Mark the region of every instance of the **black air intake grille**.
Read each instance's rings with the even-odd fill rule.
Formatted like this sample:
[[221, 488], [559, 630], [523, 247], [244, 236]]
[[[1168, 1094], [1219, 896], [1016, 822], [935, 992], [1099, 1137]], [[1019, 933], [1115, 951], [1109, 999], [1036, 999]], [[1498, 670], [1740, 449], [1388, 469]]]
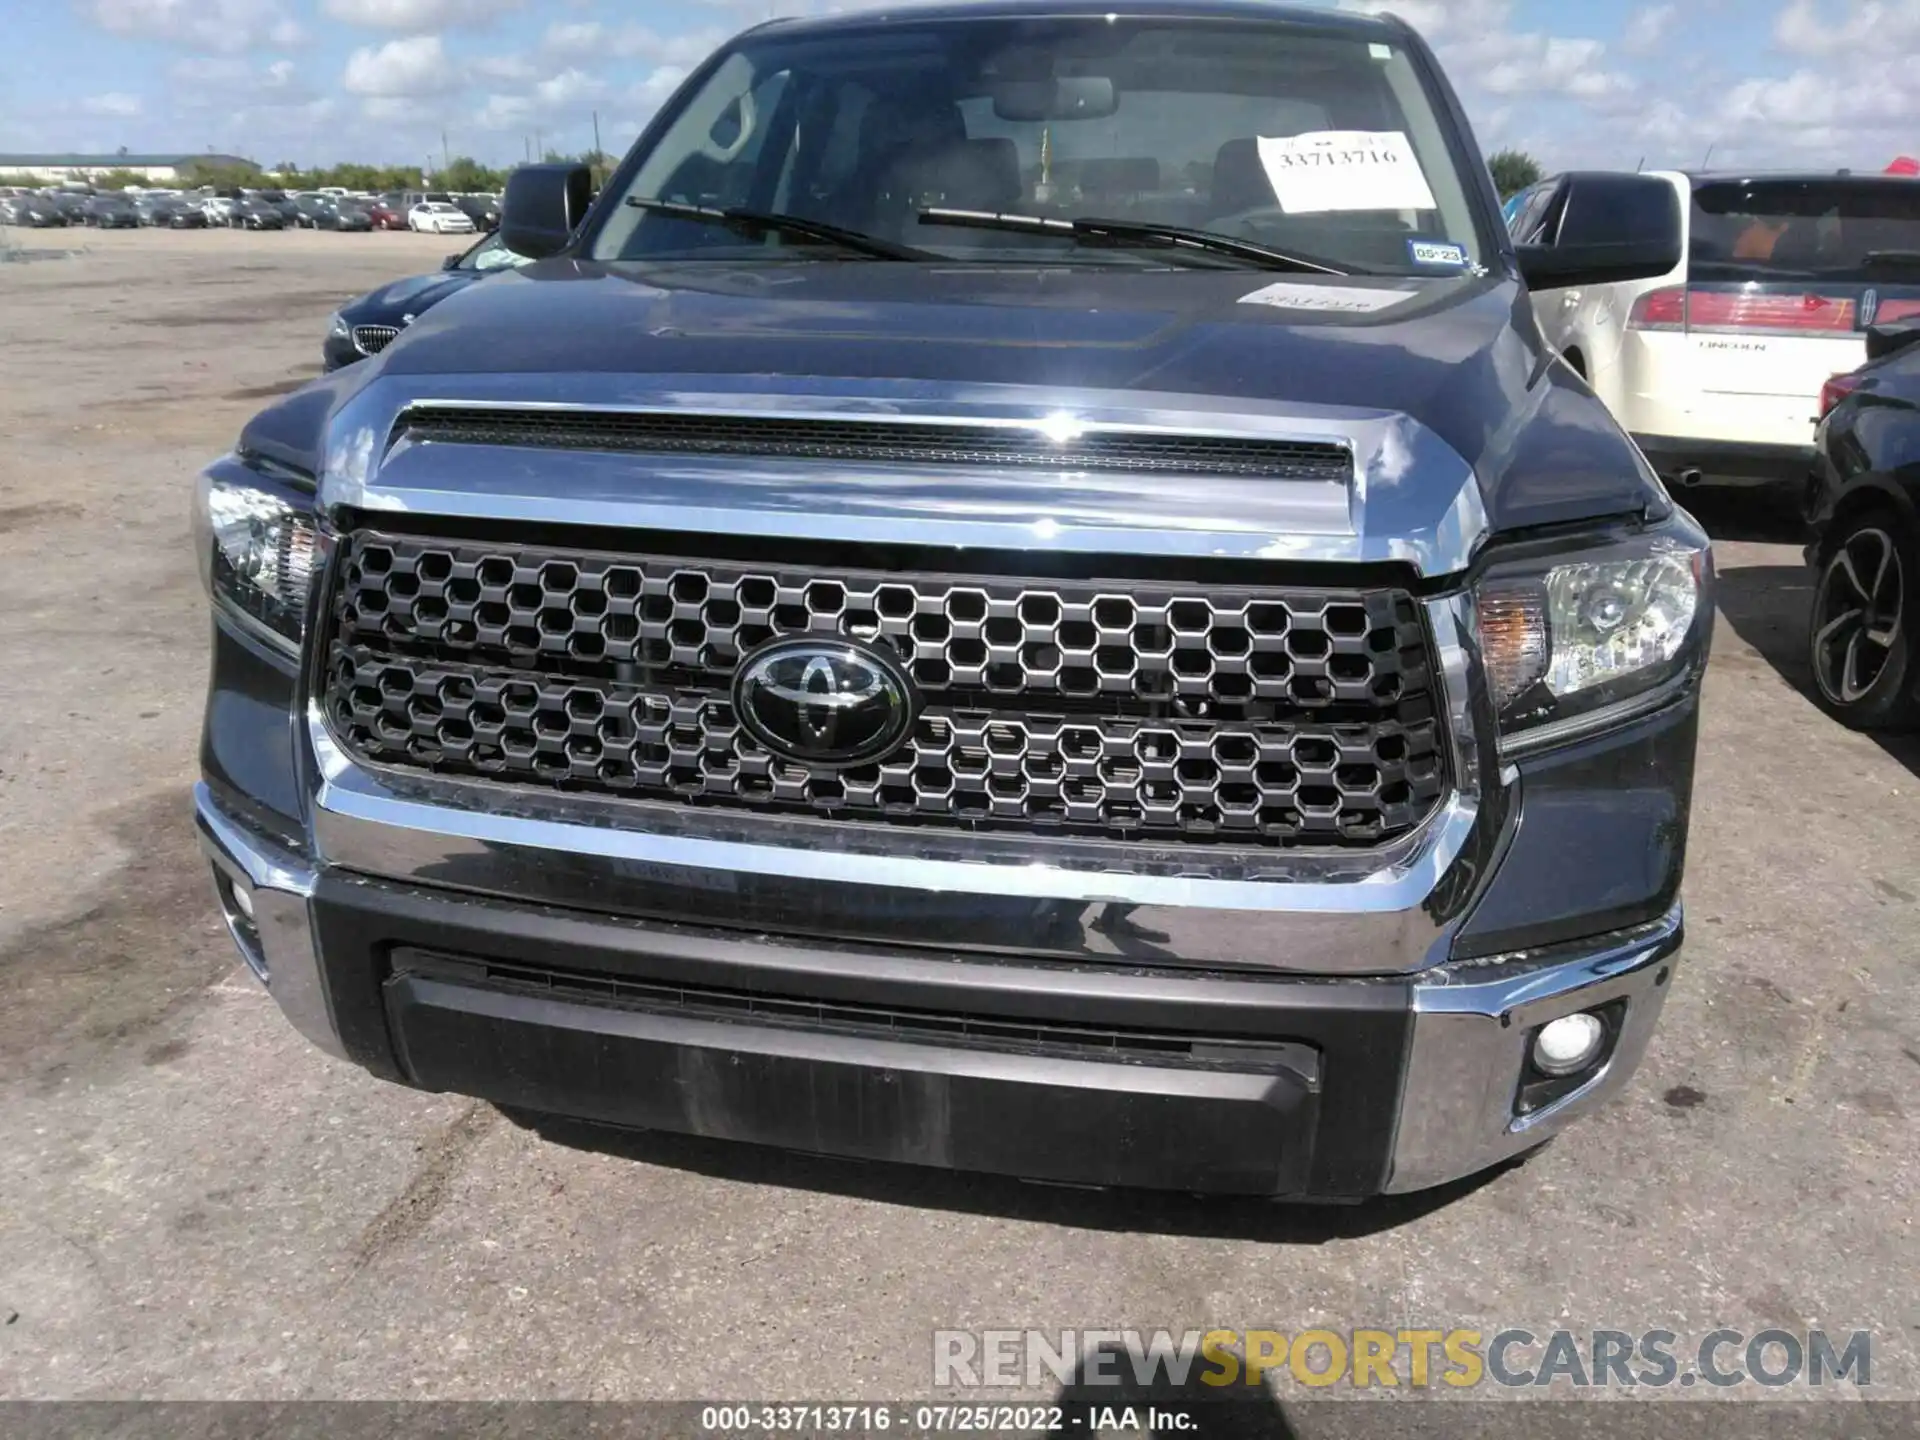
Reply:
[[682, 1018], [829, 1032], [865, 1038], [1103, 1062], [1250, 1073], [1291, 1070], [1313, 1085], [1318, 1083], [1319, 1053], [1303, 1042], [1076, 1024], [1060, 1021], [876, 1006], [692, 985], [606, 973], [587, 973], [407, 948], [394, 952], [394, 971], [473, 986], [495, 987]]
[[1090, 432], [1058, 443], [1026, 427], [692, 415], [684, 412], [632, 413], [474, 407], [430, 407], [408, 411], [397, 422], [394, 438], [478, 445], [769, 457], [894, 465], [980, 465], [1201, 475], [1239, 475], [1346, 483], [1353, 477], [1353, 457], [1344, 446], [1328, 443], [1151, 433]]
[[[359, 532], [342, 542], [323, 680], [325, 716], [340, 741], [360, 760], [568, 789], [899, 823], [1019, 829], [1142, 840], [1271, 844], [1370, 845], [1405, 833], [1431, 813], [1446, 786], [1441, 734], [1421, 610], [1407, 593], [1390, 589], [1316, 590], [949, 576], [621, 554]], [[881, 763], [822, 771], [774, 757], [738, 725], [729, 689], [741, 657], [778, 636], [848, 637], [892, 651], [921, 693], [919, 720], [903, 750]]]

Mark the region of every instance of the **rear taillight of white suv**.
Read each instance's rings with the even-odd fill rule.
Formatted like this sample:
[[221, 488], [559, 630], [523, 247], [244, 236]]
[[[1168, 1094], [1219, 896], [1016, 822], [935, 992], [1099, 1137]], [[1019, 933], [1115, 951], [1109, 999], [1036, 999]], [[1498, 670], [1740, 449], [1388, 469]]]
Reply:
[[1685, 287], [1673, 286], [1646, 292], [1633, 303], [1627, 323], [1629, 329], [1663, 331], [1684, 331], [1687, 324], [1687, 291]]
[[1843, 337], [1855, 334], [1859, 303], [1852, 296], [1786, 289], [1764, 289], [1754, 286], [1738, 286], [1721, 289], [1697, 287], [1664, 287], [1639, 296], [1629, 313], [1628, 329], [1713, 334], [1753, 333], [1818, 337]]

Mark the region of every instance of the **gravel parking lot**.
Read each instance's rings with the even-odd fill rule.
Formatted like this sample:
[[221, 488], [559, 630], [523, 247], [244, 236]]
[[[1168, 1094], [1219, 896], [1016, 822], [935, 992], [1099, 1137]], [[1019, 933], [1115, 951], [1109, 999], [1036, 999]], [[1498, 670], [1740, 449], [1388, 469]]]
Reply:
[[675, 1140], [529, 1128], [483, 1104], [397, 1089], [309, 1048], [281, 1019], [221, 933], [189, 823], [207, 619], [185, 535], [191, 477], [264, 401], [315, 374], [326, 314], [383, 278], [434, 267], [455, 241], [431, 236], [67, 231], [14, 236], [31, 250], [81, 252], [0, 269], [0, 1039], [0, 1395], [15, 1397], [909, 1397], [927, 1394], [935, 1327], [1386, 1327], [1872, 1330], [1874, 1390], [1919, 1398], [1920, 1159], [1920, 745], [1847, 734], [1808, 701], [1798, 658], [1806, 585], [1791, 524], [1775, 508], [1725, 499], [1699, 507], [1717, 536], [1724, 599], [1707, 693], [1688, 887], [1690, 946], [1649, 1062], [1624, 1100], [1522, 1165], [1436, 1195], [1334, 1211], [1081, 1192], [843, 1164]]

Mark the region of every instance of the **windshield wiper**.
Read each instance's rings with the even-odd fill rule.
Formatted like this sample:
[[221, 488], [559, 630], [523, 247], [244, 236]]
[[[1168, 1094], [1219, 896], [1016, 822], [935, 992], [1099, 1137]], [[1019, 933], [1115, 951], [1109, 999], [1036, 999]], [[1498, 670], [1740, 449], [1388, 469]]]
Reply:
[[1862, 258], [1863, 265], [1874, 268], [1920, 268], [1920, 250], [1898, 249], [1866, 251]]
[[1176, 225], [1085, 217], [1069, 219], [942, 208], [920, 210], [918, 219], [924, 223], [1038, 234], [1056, 234], [1119, 244], [1137, 243], [1189, 248], [1238, 259], [1266, 268], [1332, 275], [1350, 275], [1357, 271], [1220, 233]]
[[708, 222], [752, 234], [774, 233], [827, 243], [870, 258], [897, 261], [929, 261], [941, 258], [932, 253], [826, 223], [792, 215], [739, 208], [724, 208], [631, 196], [624, 201], [625, 205], [676, 218]]

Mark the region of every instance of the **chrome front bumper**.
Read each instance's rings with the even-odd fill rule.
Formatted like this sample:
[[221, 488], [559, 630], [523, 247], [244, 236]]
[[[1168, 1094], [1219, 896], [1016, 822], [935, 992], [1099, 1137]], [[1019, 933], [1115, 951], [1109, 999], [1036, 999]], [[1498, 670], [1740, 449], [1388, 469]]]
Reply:
[[[1645, 1053], [1678, 958], [1683, 924], [1678, 906], [1657, 922], [1581, 943], [1437, 966], [1408, 978], [1409, 1037], [1386, 1184], [1389, 1193], [1417, 1190], [1469, 1175], [1533, 1147], [1622, 1088]], [[195, 789], [198, 832], [216, 873], [223, 909], [244, 955], [298, 1031], [332, 1054], [346, 1053], [330, 1005], [315, 926], [313, 899], [322, 869], [253, 831], [219, 808], [205, 784]], [[1515, 1102], [1530, 1034], [1550, 1019], [1617, 1001], [1625, 1002], [1624, 1018], [1609, 1060], [1581, 1087], [1527, 1116], [1516, 1115]], [[251, 904], [251, 921], [232, 892], [242, 886]], [[1355, 979], [1328, 984], [1362, 986], [1376, 982]]]

